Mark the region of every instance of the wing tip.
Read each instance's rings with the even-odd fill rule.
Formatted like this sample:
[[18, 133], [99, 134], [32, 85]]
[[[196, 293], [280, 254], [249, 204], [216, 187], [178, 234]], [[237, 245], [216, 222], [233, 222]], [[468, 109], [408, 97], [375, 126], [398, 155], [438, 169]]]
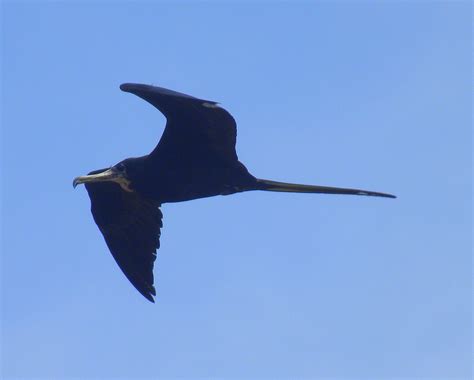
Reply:
[[153, 285], [145, 284], [145, 287], [138, 287], [133, 283], [132, 283], [141, 294], [149, 301], [153, 303], [155, 303], [155, 301], [154, 297], [156, 297], [156, 291], [154, 286]]
[[134, 94], [144, 99], [153, 104], [155, 104], [149, 99], [155, 96], [162, 97], [172, 97], [191, 100], [196, 101], [207, 103], [211, 108], [218, 104], [217, 102], [199, 98], [183, 93], [162, 87], [152, 85], [135, 83], [122, 83], [119, 87], [122, 91]]
[[152, 303], [155, 303], [155, 299], [149, 294], [145, 295], [144, 295], [146, 299]]
[[124, 91], [125, 92], [131, 92], [136, 90], [145, 89], [152, 86], [150, 86], [142, 84], [130, 83], [124, 83], [120, 85], [120, 90]]
[[156, 296], [156, 292], [154, 287], [152, 285], [151, 288], [147, 289], [141, 289], [137, 288], [137, 289], [146, 299], [152, 303], [155, 303], [155, 301], [154, 297]]

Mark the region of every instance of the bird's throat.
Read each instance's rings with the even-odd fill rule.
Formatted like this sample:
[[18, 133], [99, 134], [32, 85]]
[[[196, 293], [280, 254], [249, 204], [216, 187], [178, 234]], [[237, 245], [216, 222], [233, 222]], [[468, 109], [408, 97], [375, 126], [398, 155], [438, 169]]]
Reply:
[[114, 179], [114, 182], [118, 183], [123, 190], [128, 192], [132, 192], [134, 191], [131, 186], [131, 183], [127, 178], [123, 177], [118, 177]]

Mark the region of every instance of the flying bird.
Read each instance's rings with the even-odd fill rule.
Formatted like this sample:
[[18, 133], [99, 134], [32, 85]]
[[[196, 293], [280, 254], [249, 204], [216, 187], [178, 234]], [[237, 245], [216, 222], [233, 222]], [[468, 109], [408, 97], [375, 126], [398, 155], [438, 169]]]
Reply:
[[161, 204], [168, 202], [178, 202], [219, 195], [226, 195], [253, 190], [304, 193], [344, 194], [396, 198], [390, 194], [356, 189], [286, 183], [255, 178], [238, 159], [235, 148], [236, 140], [236, 122], [230, 113], [213, 101], [205, 100], [167, 89], [149, 85], [127, 83], [120, 86], [120, 90], [137, 95], [158, 109], [166, 118], [166, 126], [158, 144], [150, 154], [140, 157], [126, 159], [111, 167], [94, 171], [74, 179], [73, 186], [84, 183], [91, 201], [91, 210], [94, 220], [98, 226], [113, 257], [127, 278], [144, 297], [153, 302], [156, 295], [154, 286], [153, 267], [160, 241], [162, 222]]

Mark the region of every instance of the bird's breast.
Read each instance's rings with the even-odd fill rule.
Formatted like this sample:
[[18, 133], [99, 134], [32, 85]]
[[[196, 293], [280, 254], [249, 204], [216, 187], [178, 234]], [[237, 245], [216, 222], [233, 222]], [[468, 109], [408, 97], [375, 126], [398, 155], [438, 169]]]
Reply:
[[246, 171], [242, 172], [239, 168], [220, 166], [209, 166], [205, 167], [186, 167], [164, 170], [157, 172], [150, 176], [142, 183], [133, 186], [136, 190], [144, 196], [162, 203], [185, 201], [219, 195], [226, 195], [250, 189], [251, 184], [256, 179]]

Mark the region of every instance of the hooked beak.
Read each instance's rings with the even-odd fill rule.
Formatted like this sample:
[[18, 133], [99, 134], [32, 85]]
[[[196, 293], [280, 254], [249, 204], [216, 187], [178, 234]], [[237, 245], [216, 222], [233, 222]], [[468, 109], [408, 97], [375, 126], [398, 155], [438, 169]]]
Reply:
[[112, 181], [117, 182], [118, 179], [121, 178], [121, 173], [112, 167], [112, 168], [96, 174], [91, 174], [89, 175], [76, 177], [73, 181], [73, 186], [75, 189], [77, 185], [85, 183], [95, 182]]

